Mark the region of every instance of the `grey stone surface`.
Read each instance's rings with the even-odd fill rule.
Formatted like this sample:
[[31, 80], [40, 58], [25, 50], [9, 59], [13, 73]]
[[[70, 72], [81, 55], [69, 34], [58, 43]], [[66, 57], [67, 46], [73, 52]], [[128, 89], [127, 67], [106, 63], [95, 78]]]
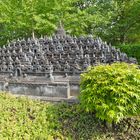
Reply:
[[7, 86], [5, 89], [5, 82], [0, 82], [0, 90], [3, 91], [3, 90], [5, 91], [9, 91], [14, 94], [25, 95], [37, 96], [48, 97], [54, 97], [69, 98], [70, 96], [70, 88], [67, 82], [51, 83], [36, 83], [38, 82], [34, 83], [35, 82], [29, 83], [28, 82], [26, 83], [21, 81], [19, 82], [11, 82], [7, 83], [6, 81], [6, 86]]
[[74, 37], [67, 35], [65, 31], [61, 25], [54, 36], [48, 37], [34, 38], [22, 39], [15, 41], [13, 41], [5, 46], [1, 47], [0, 48], [0, 90], [6, 90], [16, 94], [21, 94], [38, 96], [45, 97], [57, 97], [68, 98], [71, 96], [77, 96], [79, 93], [79, 86], [80, 74], [85, 71], [88, 66], [93, 66], [101, 64], [101, 63], [106, 64], [110, 64], [114, 62], [120, 62], [137, 63], [136, 58], [130, 58], [124, 53], [120, 52], [120, 50], [115, 48], [103, 41], [99, 38], [95, 39], [91, 37]]
[[94, 39], [91, 37], [73, 37], [65, 34], [64, 28], [60, 27], [55, 35], [51, 37], [31, 38], [14, 41], [7, 45], [0, 48], [0, 74], [4, 74], [5, 73], [9, 74], [9, 76], [27, 76], [31, 75], [50, 76], [50, 80], [54, 78], [53, 75], [60, 75], [58, 74], [66, 75], [64, 74], [71, 75], [79, 74], [82, 72], [90, 65], [96, 65], [102, 63], [111, 63], [119, 61], [122, 61], [130, 63], [137, 63], [136, 59], [132, 58], [128, 58], [126, 54], [121, 52], [105, 42], [103, 42], [100, 38]]

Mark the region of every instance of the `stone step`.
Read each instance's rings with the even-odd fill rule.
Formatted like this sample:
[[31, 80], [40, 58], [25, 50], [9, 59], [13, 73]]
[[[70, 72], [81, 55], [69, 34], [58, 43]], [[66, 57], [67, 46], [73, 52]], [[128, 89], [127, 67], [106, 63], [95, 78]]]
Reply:
[[14, 96], [19, 97], [26, 97], [30, 99], [42, 101], [51, 102], [61, 102], [74, 103], [78, 103], [79, 101], [77, 97], [71, 96], [68, 98], [53, 97], [37, 96], [25, 95], [20, 95], [22, 94], [18, 95], [20, 94], [13, 94]]

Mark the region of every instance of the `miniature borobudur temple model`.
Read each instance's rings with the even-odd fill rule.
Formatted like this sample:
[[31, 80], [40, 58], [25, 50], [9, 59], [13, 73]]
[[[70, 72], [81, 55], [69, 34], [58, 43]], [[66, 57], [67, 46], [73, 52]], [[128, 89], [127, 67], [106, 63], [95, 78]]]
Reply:
[[[79, 79], [80, 73], [84, 71], [88, 66], [92, 65], [94, 66], [100, 63], [111, 63], [119, 61], [124, 62], [133, 63], [137, 63], [136, 59], [132, 58], [128, 58], [125, 53], [121, 53], [119, 49], [116, 49], [110, 45], [108, 45], [99, 38], [95, 39], [91, 37], [72, 37], [66, 34], [62, 26], [59, 27], [55, 35], [51, 37], [42, 37], [38, 39], [34, 38], [25, 40], [25, 39], [14, 41], [7, 45], [0, 48], [0, 75], [6, 77], [11, 77], [9, 81], [15, 77], [19, 77], [17, 78], [20, 79], [20, 83], [27, 83], [33, 84], [38, 81], [38, 83], [46, 83], [48, 79], [57, 83], [65, 81], [64, 79], [66, 78], [70, 81], [74, 81], [72, 77], [75, 77], [75, 79]], [[24, 78], [24, 82], [23, 81]]]

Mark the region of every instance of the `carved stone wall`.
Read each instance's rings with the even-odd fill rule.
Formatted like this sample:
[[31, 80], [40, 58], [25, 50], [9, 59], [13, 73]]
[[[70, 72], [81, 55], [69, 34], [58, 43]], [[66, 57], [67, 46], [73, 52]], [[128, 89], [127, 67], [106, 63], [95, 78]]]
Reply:
[[14, 41], [6, 46], [0, 47], [0, 74], [9, 74], [9, 76], [22, 76], [26, 77], [28, 75], [42, 76], [47, 75], [51, 78], [53, 78], [52, 74], [53, 75], [79, 75], [83, 71], [90, 65], [97, 65], [101, 63], [111, 63], [115, 62], [120, 61], [120, 62], [137, 63], [136, 59], [132, 58], [128, 58], [126, 54], [121, 52], [105, 42], [103, 42], [100, 38], [94, 39], [91, 37], [73, 37], [65, 34], [64, 28], [60, 27], [57, 31], [57, 33], [51, 37], [42, 37], [38, 39], [37, 38], [33, 39], [31, 38]]
[[102, 63], [105, 64], [109, 63], [110, 64], [114, 62], [118, 62], [137, 63], [136, 59], [132, 58], [128, 58], [128, 56], [124, 53], [120, 52], [120, 50], [115, 48], [103, 41], [99, 38], [95, 39], [91, 37], [75, 37], [67, 35], [61, 25], [54, 36], [50, 36], [52, 37], [31, 38], [13, 41], [6, 46], [0, 47], [0, 90], [4, 90], [9, 91], [13, 93], [21, 95], [21, 94], [26, 95], [38, 96], [44, 99], [46, 97], [70, 98], [71, 96], [75, 96], [79, 95], [79, 83], [80, 79], [79, 75], [90, 65], [94, 66]]

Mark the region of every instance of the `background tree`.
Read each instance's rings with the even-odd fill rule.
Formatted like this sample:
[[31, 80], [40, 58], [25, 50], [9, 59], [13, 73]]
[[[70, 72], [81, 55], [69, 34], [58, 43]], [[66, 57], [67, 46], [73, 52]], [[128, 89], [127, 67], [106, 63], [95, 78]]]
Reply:
[[6, 43], [6, 40], [16, 39], [20, 37], [30, 37], [35, 35], [37, 36], [44, 35], [48, 35], [52, 34], [55, 30], [60, 20], [64, 25], [66, 31], [73, 35], [86, 35], [91, 34], [95, 36], [95, 37], [100, 36], [104, 40], [113, 44], [128, 43], [133, 43], [140, 42], [140, 9], [140, 0], [80, 0], [23, 0], [0, 0], [0, 43], [1, 45]]

